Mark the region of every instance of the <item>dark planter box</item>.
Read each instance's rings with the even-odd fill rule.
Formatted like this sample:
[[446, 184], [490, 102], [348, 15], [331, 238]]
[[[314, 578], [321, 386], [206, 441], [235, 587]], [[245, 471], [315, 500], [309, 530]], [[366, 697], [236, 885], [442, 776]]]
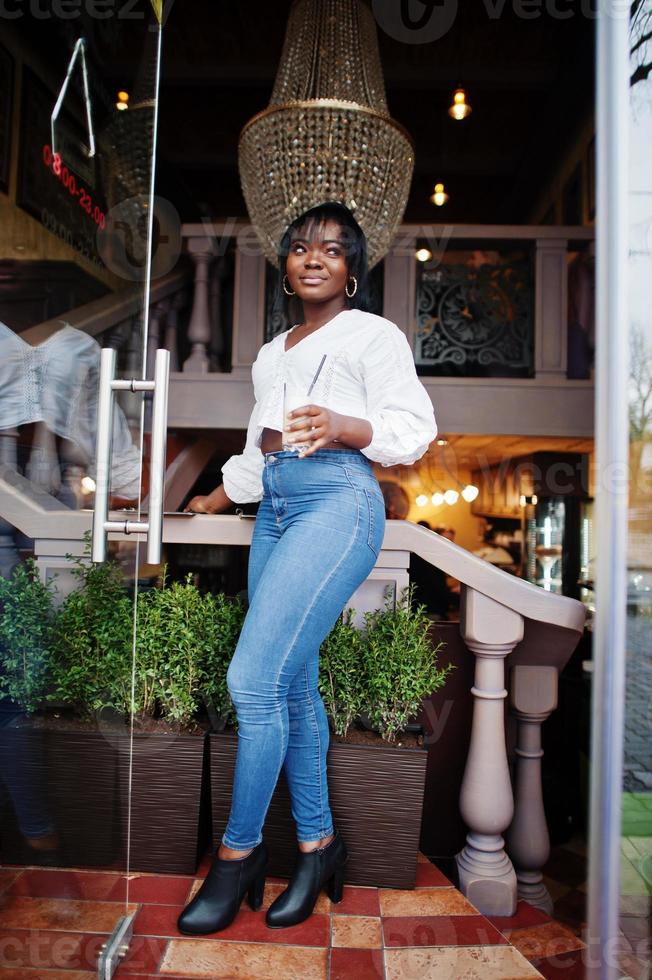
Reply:
[[[340, 829], [349, 853], [345, 879], [348, 884], [409, 889], [415, 886], [427, 758], [428, 752], [423, 748], [396, 748], [385, 742], [377, 745], [349, 744], [331, 740], [327, 761], [330, 804], [335, 825]], [[282, 769], [268, 812], [263, 833], [270, 852], [269, 875], [289, 878], [293, 870], [297, 848], [296, 831], [285, 774]], [[213, 833], [214, 845], [219, 845], [230, 811], [238, 736], [233, 731], [209, 735]]]
[[[0, 764], [9, 752], [18, 761], [18, 777], [12, 780], [12, 795], [45, 803], [61, 839], [61, 853], [57, 865], [122, 870], [126, 869], [129, 778], [129, 736], [121, 732], [14, 728], [0, 731]], [[194, 874], [210, 837], [208, 786], [208, 743], [205, 735], [135, 734], [132, 787], [130, 871]], [[26, 846], [18, 830], [13, 802], [5, 792], [0, 827], [3, 862], [39, 864], [39, 855]]]

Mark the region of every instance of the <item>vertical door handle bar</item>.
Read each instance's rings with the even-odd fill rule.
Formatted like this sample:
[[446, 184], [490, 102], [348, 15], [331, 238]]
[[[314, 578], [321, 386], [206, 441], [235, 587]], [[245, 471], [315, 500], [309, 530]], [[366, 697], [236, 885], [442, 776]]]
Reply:
[[[107, 531], [116, 531], [124, 533], [147, 533], [147, 562], [153, 564], [160, 563], [162, 547], [163, 504], [166, 458], [167, 413], [170, 353], [162, 348], [156, 351], [154, 380], [115, 380], [117, 352], [106, 347], [101, 353], [97, 424], [95, 508], [93, 518], [91, 558], [94, 563], [106, 560]], [[112, 521], [108, 519], [108, 507], [110, 492], [110, 471], [113, 425], [113, 395], [116, 390], [154, 391], [152, 427], [150, 478], [150, 512], [148, 521]]]
[[116, 349], [102, 348], [100, 358], [100, 370], [97, 419], [95, 491], [95, 505], [93, 517], [91, 557], [92, 562], [103, 562], [106, 558], [106, 534], [104, 526], [108, 519], [108, 509], [110, 485], [110, 469], [113, 428], [113, 387], [117, 358]]
[[163, 507], [166, 461], [167, 416], [168, 404], [168, 390], [170, 363], [170, 352], [165, 349], [158, 349], [155, 356], [154, 379], [154, 400], [152, 416], [148, 535], [147, 544], [147, 564], [159, 564], [161, 560], [163, 520]]

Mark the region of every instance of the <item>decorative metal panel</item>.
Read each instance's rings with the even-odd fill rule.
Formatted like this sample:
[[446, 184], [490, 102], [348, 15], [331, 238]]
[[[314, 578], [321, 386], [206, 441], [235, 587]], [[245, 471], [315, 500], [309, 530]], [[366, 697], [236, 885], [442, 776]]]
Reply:
[[[283, 312], [280, 301], [280, 278], [279, 271], [266, 262], [265, 301], [265, 342], [269, 341], [278, 334], [286, 330], [292, 325]], [[384, 272], [384, 262], [380, 261], [370, 272], [368, 279], [369, 311], [378, 315], [382, 315], [383, 307]]]
[[529, 376], [533, 373], [534, 297], [532, 263], [530, 255], [503, 256], [495, 252], [489, 253], [490, 261], [478, 260], [478, 252], [469, 254], [468, 261], [443, 263], [430, 268], [430, 263], [418, 265], [416, 294], [417, 335], [415, 341], [415, 361], [422, 373], [461, 376]]

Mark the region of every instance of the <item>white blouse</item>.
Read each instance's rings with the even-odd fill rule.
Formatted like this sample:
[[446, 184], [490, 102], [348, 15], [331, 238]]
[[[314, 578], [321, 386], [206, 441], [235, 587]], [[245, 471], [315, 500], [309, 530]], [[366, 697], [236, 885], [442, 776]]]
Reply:
[[424, 453], [438, 432], [430, 396], [417, 376], [411, 348], [406, 337], [396, 324], [383, 317], [356, 309], [346, 309], [285, 352], [285, 339], [295, 328], [282, 332], [262, 346], [252, 367], [252, 377], [256, 402], [248, 424], [246, 444], [242, 454], [231, 456], [221, 469], [226, 495], [235, 503], [259, 501], [263, 497], [262, 474], [265, 460], [260, 446], [264, 427], [283, 431], [283, 383], [304, 386], [307, 393], [324, 354], [326, 358], [307, 403], [323, 406], [339, 413], [368, 421], [372, 427], [372, 441], [360, 452], [384, 466], [415, 463]]

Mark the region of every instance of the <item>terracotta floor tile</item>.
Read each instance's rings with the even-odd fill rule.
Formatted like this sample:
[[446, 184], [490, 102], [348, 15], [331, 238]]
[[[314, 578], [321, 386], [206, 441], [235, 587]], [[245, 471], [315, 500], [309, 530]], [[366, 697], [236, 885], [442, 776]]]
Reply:
[[30, 969], [40, 971], [52, 969], [83, 972], [96, 970], [96, 963], [99, 950], [106, 938], [103, 934], [89, 936], [73, 932], [56, 932], [45, 930], [10, 930], [2, 929], [0, 933], [0, 963], [4, 980], [4, 969], [23, 971]]
[[533, 959], [532, 963], [547, 980], [585, 980], [586, 970], [582, 951], [578, 950], [543, 959]]
[[21, 875], [20, 871], [13, 869], [0, 869], [0, 893], [2, 893], [12, 885], [15, 881]]
[[213, 940], [184, 940], [171, 940], [159, 970], [160, 976], [179, 975], [188, 978], [242, 980], [327, 980], [328, 950], [324, 948], [293, 946], [279, 946], [256, 943], [244, 943]]
[[420, 863], [430, 863], [429, 859], [423, 852], [419, 851], [417, 853], [417, 862]]
[[134, 934], [142, 936], [153, 936], [175, 938], [179, 936], [177, 921], [183, 907], [182, 905], [143, 905], [139, 910], [134, 921]]
[[486, 918], [480, 915], [460, 916], [425, 916], [383, 917], [383, 927], [384, 945], [390, 947], [417, 946], [478, 946], [500, 944], [507, 944], [507, 939]]
[[501, 931], [507, 929], [522, 928], [545, 923], [551, 921], [550, 916], [538, 909], [521, 900], [518, 903], [516, 912], [514, 916], [488, 916], [489, 920]]
[[345, 885], [343, 891], [343, 897], [341, 903], [333, 904], [327, 899], [331, 912], [339, 914], [353, 914], [375, 916], [380, 916], [380, 902], [377, 888]]
[[447, 915], [479, 915], [474, 906], [455, 889], [451, 887], [428, 890], [414, 890], [380, 889], [379, 895], [382, 916]]
[[332, 948], [329, 980], [384, 980], [383, 952], [378, 949], [358, 949]]
[[588, 909], [587, 903], [588, 899], [586, 893], [578, 889], [572, 889], [556, 901], [554, 907], [553, 918], [571, 925], [580, 925], [587, 920]]
[[58, 898], [107, 901], [119, 900], [120, 896], [114, 897], [114, 893], [121, 879], [120, 874], [112, 874], [46, 869], [30, 869], [24, 871], [8, 889], [8, 894], [46, 898]]
[[517, 948], [529, 959], [540, 957], [544, 958], [558, 955], [558, 954], [584, 948], [585, 944], [572, 930], [560, 923], [552, 921], [545, 924], [519, 929], [505, 930], [504, 934], [511, 944]]
[[372, 948], [380, 948], [382, 944], [382, 937], [381, 920], [377, 917], [346, 915], [332, 915], [332, 937], [331, 942], [333, 947]]
[[435, 865], [428, 861], [427, 863], [421, 862], [417, 863], [415, 887], [451, 887], [451, 882]]
[[168, 940], [161, 938], [139, 936], [135, 935], [130, 944], [127, 954], [115, 976], [147, 975], [156, 972], [158, 968], [168, 944]]
[[542, 977], [540, 973], [516, 950], [508, 946], [458, 948], [430, 947], [399, 949], [385, 949], [384, 954], [387, 980], [405, 980], [411, 978], [430, 980], [461, 978], [465, 980], [529, 980]]
[[[188, 896], [194, 881], [193, 877], [165, 875], [143, 875], [135, 874], [129, 878], [129, 901], [133, 903], [144, 903], [169, 905], [184, 904]], [[126, 893], [126, 878], [122, 877], [110, 896], [111, 900], [125, 899]]]
[[[10, 898], [0, 910], [0, 928], [8, 929], [51, 930], [61, 930], [91, 933], [110, 933], [121, 915], [126, 911], [123, 903], [44, 898], [34, 898], [18, 896]], [[135, 911], [137, 906], [129, 906], [128, 911]]]
[[16, 969], [5, 968], [0, 965], [0, 974], [3, 980], [96, 980], [97, 976], [97, 972], [58, 970], [50, 970], [44, 971], [38, 968], [32, 969], [23, 967]]
[[[227, 928], [206, 937], [212, 939], [257, 942], [280, 945], [293, 944], [305, 946], [328, 946], [330, 931], [330, 916], [322, 913], [314, 913], [302, 923], [280, 929], [272, 929], [266, 925], [264, 911], [254, 912], [247, 908], [242, 908], [232, 923]], [[181, 933], [175, 932], [175, 937], [179, 937]]]

